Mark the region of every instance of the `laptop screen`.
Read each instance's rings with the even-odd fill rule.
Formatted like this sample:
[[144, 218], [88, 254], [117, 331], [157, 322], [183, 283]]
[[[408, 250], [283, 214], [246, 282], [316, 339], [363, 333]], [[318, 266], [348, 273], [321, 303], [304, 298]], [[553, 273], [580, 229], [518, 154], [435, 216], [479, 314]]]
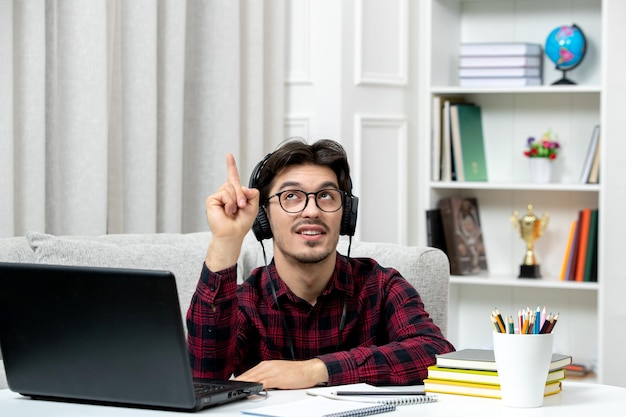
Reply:
[[33, 264], [0, 264], [0, 340], [10, 389], [24, 395], [181, 408], [193, 408], [195, 399], [175, 281], [172, 273], [164, 271], [58, 266]]

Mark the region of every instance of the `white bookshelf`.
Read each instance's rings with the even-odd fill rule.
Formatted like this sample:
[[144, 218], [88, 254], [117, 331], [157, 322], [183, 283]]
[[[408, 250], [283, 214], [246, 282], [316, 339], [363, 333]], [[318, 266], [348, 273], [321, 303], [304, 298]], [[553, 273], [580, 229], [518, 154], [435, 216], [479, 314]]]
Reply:
[[[616, 230], [605, 227], [612, 219], [621, 224], [622, 215], [606, 204], [626, 204], [624, 193], [609, 176], [625, 165], [614, 151], [626, 152], [615, 135], [623, 124], [617, 110], [608, 107], [607, 103], [617, 101], [617, 92], [606, 87], [611, 79], [618, 82], [624, 79], [611, 64], [626, 59], [606, 53], [624, 42], [617, 39], [620, 16], [626, 16], [626, 6], [618, 0], [463, 0], [420, 1], [420, 51], [425, 67], [421, 77], [418, 120], [420, 141], [419, 160], [422, 166], [419, 194], [421, 212], [436, 206], [439, 198], [455, 195], [477, 197], [489, 266], [489, 275], [451, 278], [449, 337], [456, 347], [491, 347], [490, 310], [496, 306], [504, 313], [516, 313], [520, 307], [541, 305], [561, 314], [555, 333], [555, 349], [572, 355], [575, 361], [595, 366], [599, 382], [626, 385], [625, 370], [614, 366], [612, 358], [619, 350], [612, 345], [626, 338], [615, 333], [612, 317], [624, 317], [619, 304], [607, 304], [616, 297], [612, 290], [626, 290], [625, 278], [613, 268], [619, 264], [601, 250], [619, 242]], [[562, 75], [544, 55], [543, 86], [516, 88], [463, 88], [458, 86], [457, 70], [459, 43], [464, 42], [513, 41], [533, 42], [544, 45], [546, 36], [555, 26], [575, 23], [582, 28], [588, 43], [587, 54], [582, 64], [567, 75], [578, 84], [571, 86], [550, 86]], [[460, 96], [481, 106], [489, 182], [433, 182], [430, 177], [431, 102], [434, 96]], [[598, 283], [563, 282], [559, 278], [571, 222], [577, 218], [578, 211], [584, 207], [600, 208]], [[535, 247], [542, 274], [539, 280], [517, 278], [524, 251], [524, 243], [511, 225], [510, 217], [514, 209], [524, 215], [528, 204], [534, 204], [536, 216], [549, 213], [550, 223]], [[522, 155], [527, 136], [540, 137], [548, 128], [558, 135], [562, 149], [554, 165], [553, 183], [535, 184], [530, 182], [527, 159]], [[601, 183], [596, 185], [578, 183], [592, 130], [595, 124], [601, 124]], [[614, 28], [617, 37], [607, 40], [608, 28]]]

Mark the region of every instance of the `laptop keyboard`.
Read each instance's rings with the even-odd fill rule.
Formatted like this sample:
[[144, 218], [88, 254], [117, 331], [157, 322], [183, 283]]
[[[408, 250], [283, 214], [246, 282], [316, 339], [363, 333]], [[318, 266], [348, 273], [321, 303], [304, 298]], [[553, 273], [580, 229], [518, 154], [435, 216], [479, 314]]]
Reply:
[[194, 385], [194, 389], [196, 396], [201, 396], [226, 389], [227, 387], [226, 385], [211, 383], [200, 383], [196, 382]]

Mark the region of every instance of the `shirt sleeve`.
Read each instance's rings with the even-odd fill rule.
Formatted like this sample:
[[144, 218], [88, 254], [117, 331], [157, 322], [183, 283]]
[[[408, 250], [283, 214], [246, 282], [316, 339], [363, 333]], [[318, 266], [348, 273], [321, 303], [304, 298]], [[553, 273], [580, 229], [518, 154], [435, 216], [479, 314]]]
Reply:
[[191, 369], [194, 378], [205, 379], [228, 379], [231, 375], [235, 365], [235, 359], [233, 353], [237, 336], [237, 312], [238, 306], [236, 293], [237, 285], [236, 265], [218, 272], [211, 272], [203, 262], [201, 274], [187, 314], [187, 327], [188, 331], [187, 340]]
[[414, 287], [397, 273], [388, 279], [381, 291], [384, 296], [379, 307], [381, 316], [386, 323], [384, 330], [385, 334], [377, 338], [386, 338], [385, 342], [356, 347], [346, 351], [317, 356], [326, 364], [329, 375], [328, 385], [335, 385], [365, 382], [377, 385], [407, 385], [420, 384], [427, 376], [427, 368], [435, 363], [435, 355], [455, 350], [453, 346], [444, 336], [425, 310], [421, 298]]

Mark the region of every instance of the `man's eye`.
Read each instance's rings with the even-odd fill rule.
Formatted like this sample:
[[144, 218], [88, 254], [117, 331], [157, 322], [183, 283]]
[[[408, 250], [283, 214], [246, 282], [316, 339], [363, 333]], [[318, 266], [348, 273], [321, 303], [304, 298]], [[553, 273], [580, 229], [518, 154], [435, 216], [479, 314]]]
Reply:
[[284, 199], [287, 200], [297, 200], [301, 198], [299, 194], [300, 193], [292, 192], [287, 192], [286, 194], [285, 192]]

